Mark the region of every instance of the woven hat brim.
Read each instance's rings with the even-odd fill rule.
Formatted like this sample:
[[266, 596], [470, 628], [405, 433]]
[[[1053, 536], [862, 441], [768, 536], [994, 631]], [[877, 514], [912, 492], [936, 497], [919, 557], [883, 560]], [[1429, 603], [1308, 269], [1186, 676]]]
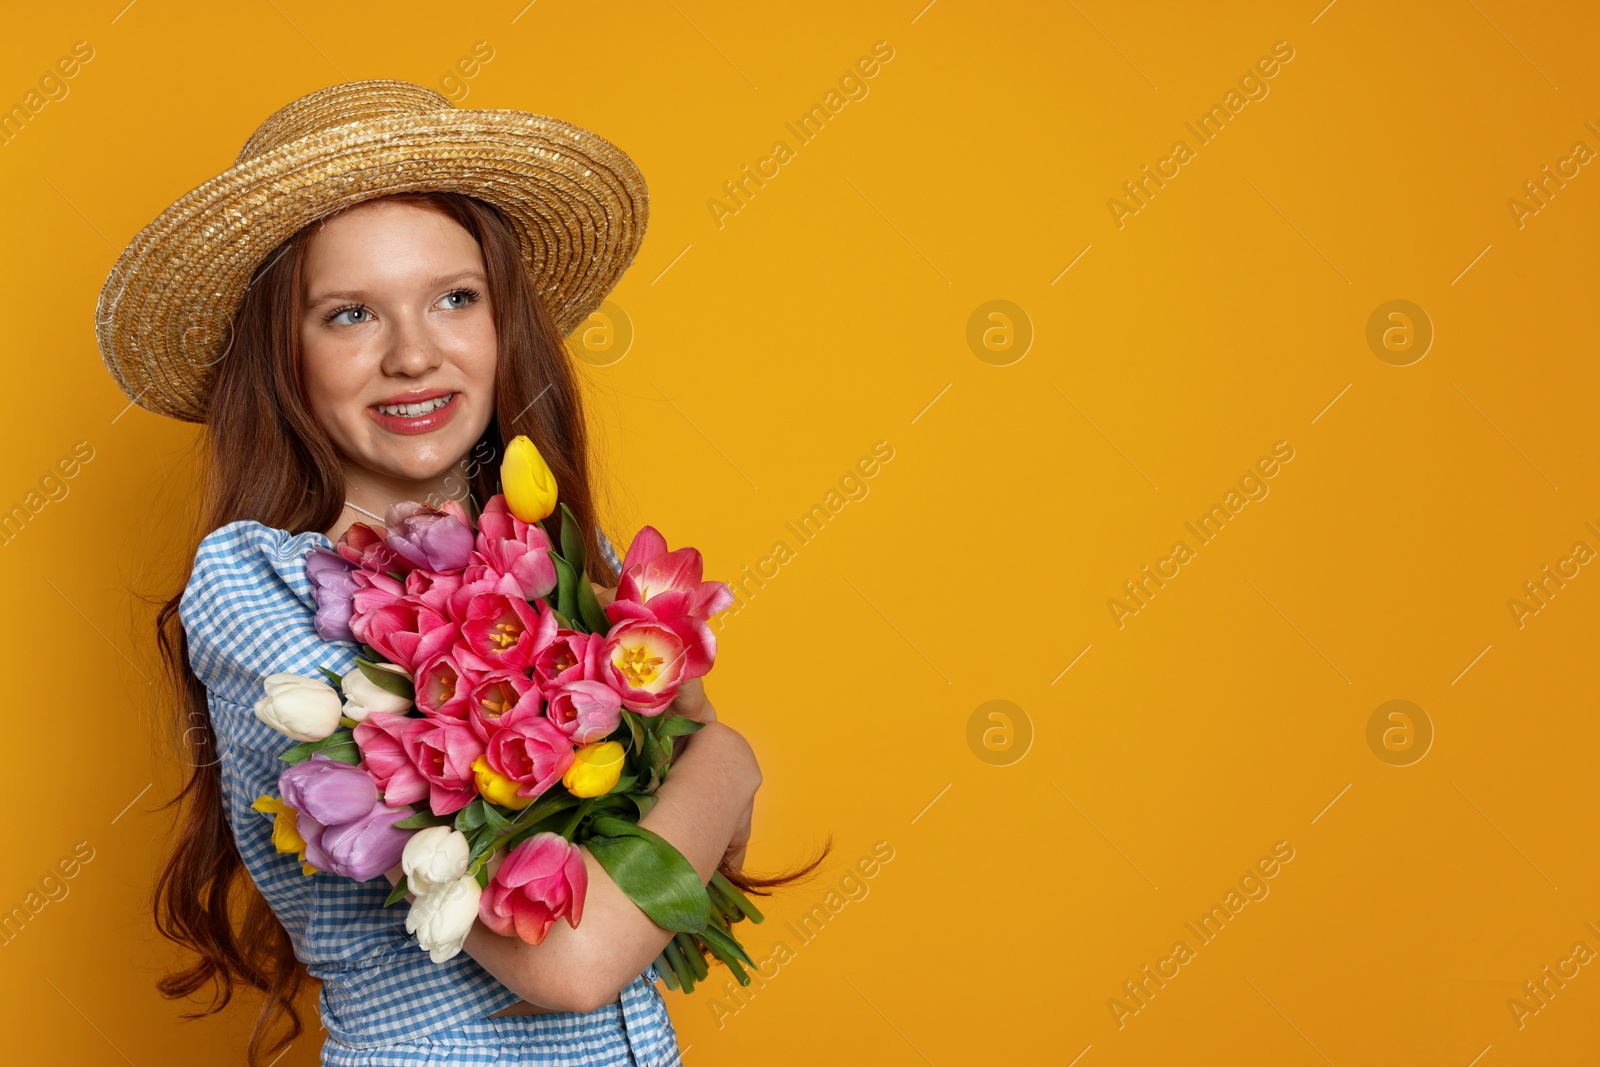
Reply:
[[359, 120], [308, 135], [228, 169], [178, 199], [128, 244], [102, 287], [96, 314], [97, 342], [108, 370], [128, 396], [146, 410], [187, 421], [203, 421], [217, 364], [230, 350], [232, 321], [255, 270], [282, 241], [316, 220], [362, 201], [401, 191], [440, 190], [466, 193], [500, 207], [512, 226], [532, 278], [562, 336], [569, 334], [603, 302], [637, 254], [649, 219], [645, 180], [626, 154], [596, 134], [553, 118], [514, 110], [452, 110], [436, 113]]

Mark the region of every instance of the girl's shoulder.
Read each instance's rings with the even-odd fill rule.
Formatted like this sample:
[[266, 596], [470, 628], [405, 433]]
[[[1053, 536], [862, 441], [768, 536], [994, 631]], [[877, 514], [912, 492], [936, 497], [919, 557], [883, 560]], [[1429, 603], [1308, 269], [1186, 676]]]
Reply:
[[331, 547], [327, 538], [319, 533], [293, 534], [252, 520], [233, 522], [212, 531], [200, 543], [188, 582], [180, 599], [179, 614], [186, 636], [191, 666], [215, 697], [248, 707], [259, 696], [260, 678], [273, 672], [310, 670], [327, 655], [331, 646], [314, 631], [315, 596], [304, 566], [312, 549]]

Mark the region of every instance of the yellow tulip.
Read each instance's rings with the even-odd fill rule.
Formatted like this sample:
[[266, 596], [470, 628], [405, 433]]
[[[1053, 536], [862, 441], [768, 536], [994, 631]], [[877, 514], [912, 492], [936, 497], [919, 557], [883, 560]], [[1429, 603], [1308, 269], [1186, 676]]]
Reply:
[[538, 522], [552, 513], [557, 506], [558, 490], [554, 476], [535, 445], [525, 435], [518, 435], [508, 445], [501, 467], [502, 490], [509, 510], [517, 518], [529, 523]]
[[516, 810], [520, 810], [531, 804], [537, 798], [520, 796], [517, 792], [519, 783], [493, 770], [488, 764], [485, 756], [480, 755], [471, 763], [479, 793], [489, 802]]
[[308, 875], [315, 874], [317, 869], [305, 860], [306, 843], [298, 829], [298, 811], [278, 798], [262, 795], [251, 805], [254, 810], [275, 815], [271, 838], [273, 845], [279, 853], [294, 853], [301, 862], [303, 874]]
[[596, 797], [608, 793], [620, 779], [624, 763], [624, 748], [619, 741], [607, 741], [583, 746], [576, 750], [574, 761], [562, 778], [563, 785], [575, 796], [582, 798]]

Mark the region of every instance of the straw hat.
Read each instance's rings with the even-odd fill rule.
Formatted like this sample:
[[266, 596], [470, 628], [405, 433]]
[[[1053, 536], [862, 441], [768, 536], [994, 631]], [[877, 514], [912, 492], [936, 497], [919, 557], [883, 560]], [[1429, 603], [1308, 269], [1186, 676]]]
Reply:
[[146, 410], [187, 421], [204, 421], [216, 364], [230, 348], [232, 320], [255, 270], [280, 242], [313, 221], [364, 200], [404, 191], [441, 190], [470, 194], [499, 208], [512, 224], [537, 290], [564, 337], [599, 306], [636, 255], [648, 221], [646, 182], [626, 153], [592, 132], [553, 118], [519, 111], [458, 109], [432, 89], [402, 81], [372, 80], [335, 85], [301, 97], [272, 114], [248, 139], [232, 167], [179, 198], [127, 244], [98, 297], [96, 335], [104, 362], [124, 392]]

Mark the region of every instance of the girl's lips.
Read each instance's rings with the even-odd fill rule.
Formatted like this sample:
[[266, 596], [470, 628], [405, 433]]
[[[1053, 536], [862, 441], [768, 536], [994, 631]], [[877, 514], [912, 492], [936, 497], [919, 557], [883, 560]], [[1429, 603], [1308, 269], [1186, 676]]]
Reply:
[[370, 417], [381, 427], [393, 433], [404, 435], [417, 435], [431, 432], [443, 426], [453, 418], [460, 393], [456, 393], [441, 407], [424, 415], [413, 417], [390, 415], [381, 411], [375, 406], [370, 406], [366, 409]]

